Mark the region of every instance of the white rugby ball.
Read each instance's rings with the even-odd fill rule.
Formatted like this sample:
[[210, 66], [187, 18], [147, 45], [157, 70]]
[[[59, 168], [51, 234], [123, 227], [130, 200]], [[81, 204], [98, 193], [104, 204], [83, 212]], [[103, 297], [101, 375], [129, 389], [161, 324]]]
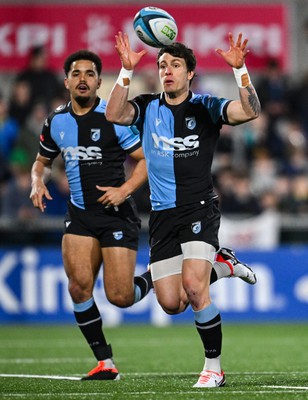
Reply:
[[148, 45], [153, 47], [160, 48], [164, 46], [172, 44], [175, 40], [177, 36], [178, 30], [177, 25], [175, 20], [169, 13], [164, 10], [160, 8], [154, 7], [149, 6], [141, 9], [134, 17], [133, 26], [136, 33], [140, 40]]

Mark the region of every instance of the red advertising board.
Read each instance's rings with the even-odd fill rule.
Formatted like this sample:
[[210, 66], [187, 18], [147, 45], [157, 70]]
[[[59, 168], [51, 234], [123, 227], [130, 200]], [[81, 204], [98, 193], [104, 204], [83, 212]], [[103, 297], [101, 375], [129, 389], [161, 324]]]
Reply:
[[[49, 51], [51, 66], [56, 70], [62, 69], [63, 60], [70, 53], [84, 47], [98, 53], [102, 58], [104, 71], [118, 71], [120, 63], [114, 48], [114, 36], [120, 30], [129, 34], [132, 48], [137, 51], [145, 47], [148, 53], [143, 62], [143, 66], [155, 62], [157, 50], [143, 44], [133, 31], [132, 23], [134, 16], [139, 9], [140, 5], [118, 5], [114, 6], [68, 4], [64, 5], [0, 5], [0, 71], [12, 71], [20, 69], [26, 64], [29, 51], [33, 45], [46, 45]], [[247, 60], [250, 69], [258, 70], [263, 68], [269, 58], [275, 58], [279, 60], [283, 69], [288, 70], [287, 54], [289, 54], [287, 6], [279, 4], [269, 5], [261, 4], [249, 5], [238, 4], [218, 5], [202, 4], [184, 5], [170, 5], [161, 5], [175, 18], [179, 29], [178, 40], [193, 48], [198, 60], [198, 69], [205, 69], [209, 71], [223, 71], [228, 68], [215, 52], [215, 48], [228, 49], [227, 35], [231, 30], [236, 36], [240, 32], [249, 39], [249, 47], [251, 51]]]

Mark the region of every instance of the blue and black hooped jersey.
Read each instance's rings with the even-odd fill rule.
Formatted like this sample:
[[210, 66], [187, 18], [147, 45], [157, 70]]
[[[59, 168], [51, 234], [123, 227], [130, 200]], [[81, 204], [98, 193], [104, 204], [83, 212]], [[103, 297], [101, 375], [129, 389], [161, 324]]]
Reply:
[[173, 106], [167, 104], [163, 94], [140, 95], [130, 101], [135, 109], [135, 115], [134, 122], [139, 129], [142, 140], [142, 145], [147, 164], [151, 196], [152, 210], [161, 210], [201, 201], [206, 201], [214, 197], [211, 169], [215, 147], [219, 137], [219, 133], [223, 123], [228, 124], [226, 110], [230, 100], [206, 95], [196, 95], [190, 92], [188, 97], [181, 105]]
[[141, 147], [140, 138], [130, 127], [118, 126], [107, 121], [105, 117], [106, 101], [97, 98], [96, 104], [87, 114], [80, 116], [74, 114], [70, 103], [59, 107], [46, 119], [41, 136], [39, 153], [43, 156], [53, 160], [61, 153], [65, 163], [66, 172], [70, 189], [70, 198], [73, 204], [83, 209], [95, 209], [102, 206], [96, 200], [103, 194], [96, 189], [96, 185], [120, 187], [125, 181], [124, 162], [126, 158], [126, 153], [130, 153]]

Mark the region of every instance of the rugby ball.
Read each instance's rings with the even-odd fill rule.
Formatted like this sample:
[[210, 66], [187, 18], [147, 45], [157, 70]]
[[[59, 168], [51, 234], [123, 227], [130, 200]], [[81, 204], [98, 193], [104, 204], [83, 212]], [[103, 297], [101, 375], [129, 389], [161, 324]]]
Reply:
[[133, 26], [136, 33], [140, 40], [146, 44], [152, 47], [160, 48], [164, 46], [172, 44], [175, 40], [177, 36], [178, 30], [177, 25], [175, 20], [169, 13], [162, 9], [155, 7], [150, 7], [150, 6], [141, 9], [135, 16], [133, 22]]

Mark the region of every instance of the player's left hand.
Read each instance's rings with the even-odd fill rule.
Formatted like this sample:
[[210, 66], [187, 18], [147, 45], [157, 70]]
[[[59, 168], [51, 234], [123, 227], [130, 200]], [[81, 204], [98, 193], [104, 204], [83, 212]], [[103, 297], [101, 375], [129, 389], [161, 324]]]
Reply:
[[126, 195], [121, 188], [122, 187], [104, 187], [96, 185], [96, 188], [100, 191], [106, 192], [100, 197], [99, 197], [97, 201], [105, 206], [110, 207], [110, 206], [115, 207], [121, 204], [125, 201], [127, 196]]
[[242, 40], [242, 33], [239, 33], [236, 43], [234, 43], [234, 41], [233, 36], [231, 32], [228, 34], [230, 47], [228, 51], [224, 51], [221, 49], [217, 49], [215, 50], [217, 54], [224, 58], [228, 65], [234, 68], [240, 68], [244, 65], [246, 56], [249, 52], [249, 51], [246, 47], [248, 42], [248, 38], [243, 41]]

